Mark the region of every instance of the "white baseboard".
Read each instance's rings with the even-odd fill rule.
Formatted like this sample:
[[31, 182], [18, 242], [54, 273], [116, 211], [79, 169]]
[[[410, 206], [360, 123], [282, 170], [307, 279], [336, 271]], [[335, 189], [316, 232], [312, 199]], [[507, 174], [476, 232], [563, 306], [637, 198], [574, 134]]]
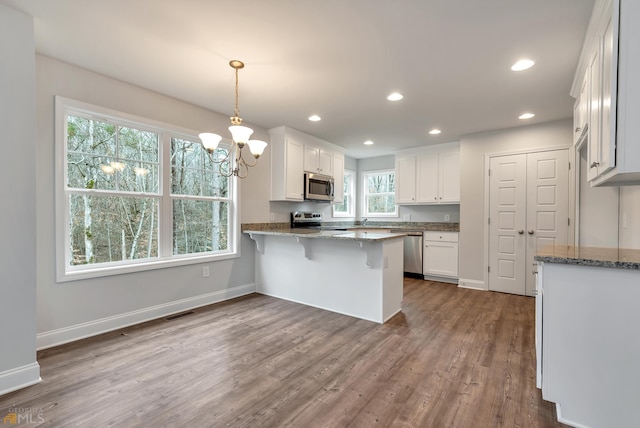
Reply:
[[477, 290], [488, 291], [488, 287], [486, 285], [484, 281], [473, 280], [460, 278], [458, 281], [458, 287]]
[[562, 416], [561, 407], [559, 403], [556, 403], [556, 412], [558, 421], [562, 423], [570, 426], [576, 428], [590, 428], [590, 427], [567, 419]]
[[36, 338], [36, 345], [38, 350], [45, 349], [96, 335], [185, 311], [249, 294], [256, 292], [256, 285], [252, 283], [227, 289], [138, 310], [92, 321], [55, 330], [39, 333]]
[[30, 364], [2, 372], [0, 372], [0, 396], [11, 392], [20, 389], [39, 383], [41, 381], [40, 374], [40, 368], [39, 363], [35, 362]]

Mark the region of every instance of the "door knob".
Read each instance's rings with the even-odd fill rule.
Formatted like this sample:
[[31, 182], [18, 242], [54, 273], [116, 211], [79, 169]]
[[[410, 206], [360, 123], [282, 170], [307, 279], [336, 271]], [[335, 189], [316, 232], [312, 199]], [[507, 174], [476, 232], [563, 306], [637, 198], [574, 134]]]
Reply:
[[530, 230], [529, 229], [528, 234], [533, 235], [534, 234], [534, 230]]
[[594, 162], [596, 161], [592, 162], [592, 164], [590, 164], [590, 168], [594, 168], [598, 166], [599, 166], [599, 162]]
[[521, 234], [521, 236], [524, 232], [524, 230], [520, 230], [519, 229], [518, 234]]

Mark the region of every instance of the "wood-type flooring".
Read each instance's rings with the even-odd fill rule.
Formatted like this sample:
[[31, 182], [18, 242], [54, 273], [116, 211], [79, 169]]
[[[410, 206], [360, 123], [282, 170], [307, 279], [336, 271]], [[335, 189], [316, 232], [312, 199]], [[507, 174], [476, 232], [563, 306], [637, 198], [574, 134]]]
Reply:
[[33, 412], [29, 426], [76, 427], [431, 427], [558, 427], [553, 403], [544, 401], [535, 385], [534, 298], [464, 289], [449, 284], [405, 278], [403, 311], [383, 325], [257, 294], [193, 310], [194, 313], [168, 320], [164, 318], [39, 352], [42, 383], [0, 397], [0, 420], [11, 411]]

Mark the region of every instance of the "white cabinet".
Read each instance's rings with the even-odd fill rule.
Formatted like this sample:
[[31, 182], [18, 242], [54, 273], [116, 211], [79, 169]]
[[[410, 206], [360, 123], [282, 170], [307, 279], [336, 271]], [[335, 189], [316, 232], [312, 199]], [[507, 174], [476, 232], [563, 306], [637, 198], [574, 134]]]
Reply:
[[304, 171], [314, 173], [332, 176], [333, 172], [333, 153], [318, 147], [307, 145], [305, 143], [304, 152]]
[[403, 152], [396, 154], [396, 204], [458, 204], [460, 199], [460, 172], [459, 147], [458, 143], [448, 143], [417, 151]]
[[[640, 141], [637, 137], [640, 133], [640, 123], [637, 119], [640, 115], [640, 77], [637, 71], [640, 67], [640, 45], [636, 42], [640, 37], [640, 28], [637, 24], [640, 19], [640, 2], [633, 0], [597, 0], [586, 37], [579, 71], [586, 70], [589, 94], [585, 98], [589, 100], [587, 108], [588, 124], [588, 151], [587, 178], [592, 186], [609, 185], [615, 186], [640, 184]], [[577, 81], [574, 85], [573, 95], [582, 101], [582, 87], [578, 88]], [[584, 114], [584, 108], [575, 110], [575, 114]], [[575, 123], [581, 122], [574, 118]]]
[[426, 279], [436, 279], [456, 283], [458, 278], [458, 232], [439, 232], [425, 231], [423, 241], [424, 248], [423, 255], [423, 274]]
[[403, 156], [396, 156], [395, 161], [395, 179], [396, 183], [395, 200], [397, 204], [411, 204], [416, 202], [416, 159], [415, 155], [405, 155]]
[[275, 201], [304, 201], [304, 174], [303, 167], [304, 145], [293, 136], [287, 134], [284, 127], [280, 127], [269, 130], [271, 141], [271, 195], [270, 200]]
[[335, 193], [336, 197], [335, 203], [343, 203], [344, 155], [337, 146], [283, 125], [269, 130], [271, 142], [270, 148], [271, 156], [271, 201], [304, 201], [304, 175], [305, 171], [333, 176], [336, 184]]
[[[640, 420], [640, 408], [637, 401], [640, 396], [640, 386], [637, 381], [640, 377], [640, 342], [637, 338], [637, 327], [640, 323], [640, 313], [637, 309], [637, 303], [640, 298], [640, 274], [638, 270], [606, 267], [599, 267], [597, 261], [593, 266], [557, 263], [538, 262], [539, 287], [536, 302], [536, 346], [538, 387], [542, 389], [542, 399], [554, 402], [561, 422], [572, 426], [593, 427], [637, 427]], [[594, 255], [608, 254], [610, 249], [594, 249]], [[572, 259], [593, 259], [586, 254]]]
[[589, 110], [590, 100], [589, 98], [590, 94], [589, 90], [590, 88], [590, 74], [589, 69], [586, 68], [582, 81], [578, 98], [576, 100], [574, 107], [574, 144], [577, 144], [581, 138], [585, 135], [588, 128], [590, 109]]
[[334, 187], [334, 197], [333, 204], [342, 204], [344, 201], [344, 156], [342, 153], [333, 153], [333, 169]]

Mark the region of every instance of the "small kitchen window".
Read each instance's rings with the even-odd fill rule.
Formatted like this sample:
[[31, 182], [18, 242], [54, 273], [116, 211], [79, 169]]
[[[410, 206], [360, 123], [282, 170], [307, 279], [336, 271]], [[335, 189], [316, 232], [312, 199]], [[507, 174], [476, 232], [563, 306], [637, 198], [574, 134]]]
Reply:
[[344, 198], [343, 203], [339, 204], [333, 205], [333, 217], [355, 217], [355, 172], [347, 170], [344, 170], [344, 177], [343, 185], [344, 193]]
[[398, 213], [397, 206], [395, 202], [395, 170], [384, 170], [382, 171], [372, 171], [363, 173], [363, 217], [397, 217]]

